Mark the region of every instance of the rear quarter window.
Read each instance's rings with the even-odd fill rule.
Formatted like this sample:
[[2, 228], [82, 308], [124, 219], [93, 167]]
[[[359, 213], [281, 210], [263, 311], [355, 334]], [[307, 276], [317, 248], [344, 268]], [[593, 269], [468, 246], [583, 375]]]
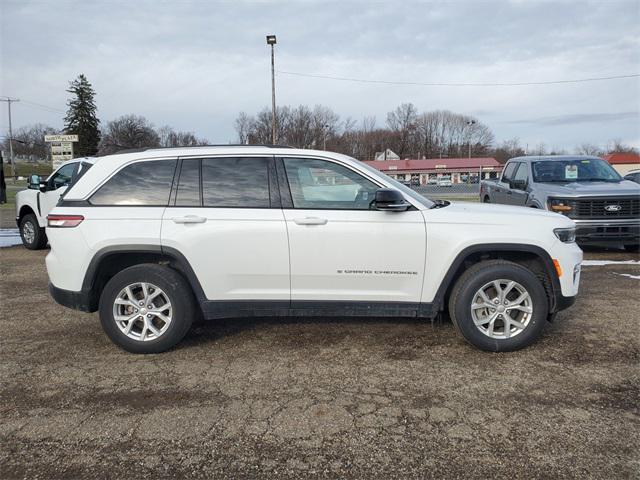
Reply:
[[91, 204], [99, 206], [167, 206], [168, 204], [177, 160], [154, 160], [136, 162], [125, 167], [119, 171], [104, 184], [89, 200]]

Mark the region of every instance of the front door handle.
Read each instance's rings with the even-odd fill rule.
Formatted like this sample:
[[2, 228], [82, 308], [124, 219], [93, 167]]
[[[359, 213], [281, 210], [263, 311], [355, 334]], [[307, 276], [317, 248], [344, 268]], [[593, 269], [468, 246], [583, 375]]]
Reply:
[[293, 219], [294, 222], [299, 225], [323, 225], [327, 224], [328, 220], [324, 218], [314, 217], [307, 217], [303, 218], [297, 218]]
[[207, 219], [204, 217], [193, 215], [186, 215], [188, 216], [178, 217], [173, 217], [172, 220], [174, 223], [181, 224], [204, 223]]

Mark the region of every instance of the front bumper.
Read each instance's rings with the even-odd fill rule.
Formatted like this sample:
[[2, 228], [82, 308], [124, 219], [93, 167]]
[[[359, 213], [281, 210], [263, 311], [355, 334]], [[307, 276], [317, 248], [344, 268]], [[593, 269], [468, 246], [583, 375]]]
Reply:
[[49, 292], [53, 299], [59, 304], [66, 307], [86, 312], [92, 312], [96, 311], [96, 303], [90, 292], [80, 291], [74, 291], [66, 290], [56, 287], [51, 283], [49, 283]]
[[574, 220], [576, 227], [576, 242], [583, 245], [588, 244], [617, 243], [631, 244], [640, 242], [640, 219], [626, 219], [624, 220]]

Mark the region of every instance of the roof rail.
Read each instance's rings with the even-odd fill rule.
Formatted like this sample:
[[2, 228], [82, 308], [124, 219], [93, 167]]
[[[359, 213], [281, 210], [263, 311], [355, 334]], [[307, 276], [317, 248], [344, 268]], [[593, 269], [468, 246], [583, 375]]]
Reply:
[[220, 147], [254, 147], [277, 148], [291, 149], [296, 148], [289, 145], [267, 144], [209, 144], [207, 145], [184, 146], [170, 147], [148, 147], [128, 149], [119, 150], [115, 152], [98, 156], [103, 156], [115, 154], [121, 154], [136, 153], [154, 150], [165, 150], [189, 148], [197, 148]]

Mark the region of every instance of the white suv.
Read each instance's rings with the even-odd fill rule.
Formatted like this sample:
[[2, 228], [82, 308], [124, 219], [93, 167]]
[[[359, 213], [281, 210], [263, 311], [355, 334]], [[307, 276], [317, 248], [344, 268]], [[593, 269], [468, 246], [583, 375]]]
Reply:
[[559, 214], [517, 207], [430, 201], [374, 169], [347, 156], [327, 152], [263, 146], [245, 147], [226, 146], [147, 150], [104, 157], [73, 184], [48, 218], [47, 234], [52, 248], [46, 259], [52, 297], [63, 305], [90, 312], [99, 311], [104, 332], [119, 346], [133, 353], [161, 352], [181, 341], [195, 318], [266, 316], [374, 316], [434, 318], [446, 308], [461, 335], [469, 342], [484, 350], [507, 351], [525, 347], [538, 337], [546, 321], [572, 304], [578, 291], [582, 252], [574, 242], [574, 222]]

